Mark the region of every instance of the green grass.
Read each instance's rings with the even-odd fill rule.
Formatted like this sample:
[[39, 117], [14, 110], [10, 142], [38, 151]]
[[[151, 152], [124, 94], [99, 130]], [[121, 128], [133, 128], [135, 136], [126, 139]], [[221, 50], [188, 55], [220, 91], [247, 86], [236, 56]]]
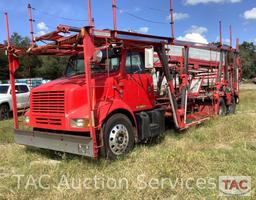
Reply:
[[[0, 199], [100, 199], [218, 199], [218, 188], [214, 189], [207, 188], [201, 189], [195, 186], [196, 180], [200, 178], [213, 178], [217, 180], [219, 176], [230, 175], [252, 176], [252, 186], [256, 187], [256, 105], [256, 91], [249, 90], [241, 92], [241, 101], [236, 115], [232, 115], [222, 118], [215, 118], [197, 127], [194, 127], [182, 133], [177, 133], [171, 130], [156, 144], [152, 145], [137, 145], [133, 151], [128, 155], [116, 161], [112, 162], [104, 160], [92, 160], [76, 156], [62, 154], [44, 150], [38, 150], [26, 148], [12, 143], [13, 139], [12, 133], [11, 122], [0, 122]], [[98, 188], [86, 189], [81, 187], [73, 188], [78, 185], [78, 180], [83, 180], [95, 177], [102, 179], [112, 178], [117, 180], [121, 178], [126, 178], [128, 182], [127, 188], [122, 189]], [[143, 174], [143, 183], [147, 181], [153, 183], [152, 178], [163, 182], [163, 187], [156, 186], [156, 189], [147, 188], [142, 190], [138, 189], [140, 182], [136, 179]], [[165, 180], [170, 179], [174, 182], [176, 178], [187, 180], [193, 178], [191, 183], [192, 189], [183, 188], [180, 183], [174, 190]], [[44, 174], [48, 174], [42, 180], [43, 186], [50, 186], [51, 188], [45, 190], [39, 187], [38, 181], [39, 177]], [[17, 179], [12, 176], [17, 174], [24, 175], [21, 179], [20, 188], [17, 187]], [[33, 179], [35, 179], [38, 188], [33, 187]], [[254, 189], [252, 192], [252, 199], [256, 198]], [[58, 186], [61, 181], [62, 187], [55, 188], [52, 186]], [[65, 178], [67, 178], [68, 183], [64, 184]], [[26, 188], [28, 183], [32, 184]]]
[[11, 121], [0, 121], [0, 145], [8, 143], [13, 143], [13, 136], [12, 132], [13, 128], [12, 129], [13, 125], [13, 122]]

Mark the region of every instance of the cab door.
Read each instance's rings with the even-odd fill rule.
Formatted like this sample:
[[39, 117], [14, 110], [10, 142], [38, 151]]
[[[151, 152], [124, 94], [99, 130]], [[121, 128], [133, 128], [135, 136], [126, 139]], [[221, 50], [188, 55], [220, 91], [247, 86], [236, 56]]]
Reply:
[[124, 81], [123, 88], [123, 98], [126, 103], [127, 104], [131, 107], [133, 111], [137, 111], [151, 109], [154, 107], [154, 96], [153, 79], [151, 74], [145, 70], [144, 61], [144, 53], [140, 52], [136, 52], [132, 51], [134, 52], [127, 52], [126, 57], [125, 69], [126, 77], [123, 81]]

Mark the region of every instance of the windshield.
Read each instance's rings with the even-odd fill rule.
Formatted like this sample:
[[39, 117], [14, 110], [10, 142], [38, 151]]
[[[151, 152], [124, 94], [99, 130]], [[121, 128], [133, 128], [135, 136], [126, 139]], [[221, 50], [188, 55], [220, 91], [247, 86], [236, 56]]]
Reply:
[[7, 94], [9, 86], [0, 86], [0, 94]]
[[[100, 62], [91, 64], [91, 70], [92, 74], [99, 73], [115, 72], [118, 71], [119, 68], [120, 58], [119, 52], [116, 52], [112, 50], [108, 50], [108, 52], [105, 50], [103, 50], [102, 53], [102, 58]], [[68, 65], [66, 69], [66, 73], [65, 75], [69, 77], [81, 74], [85, 74], [85, 70], [84, 63], [83, 55], [77, 55], [79, 56], [74, 56], [70, 58]], [[108, 57], [107, 55], [108, 53]]]
[[72, 57], [69, 61], [66, 71], [66, 76], [72, 76], [76, 75], [83, 74], [85, 73], [84, 62], [83, 58], [80, 58]]

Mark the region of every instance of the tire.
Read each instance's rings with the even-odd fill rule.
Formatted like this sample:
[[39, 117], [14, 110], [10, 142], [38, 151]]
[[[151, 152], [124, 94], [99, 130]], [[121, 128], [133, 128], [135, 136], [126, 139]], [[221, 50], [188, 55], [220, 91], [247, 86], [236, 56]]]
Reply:
[[135, 141], [133, 127], [129, 118], [122, 114], [114, 114], [114, 115], [110, 117], [104, 125], [103, 128], [103, 138], [104, 146], [101, 150], [101, 155], [105, 157], [107, 159], [114, 160], [119, 156], [125, 155], [133, 149]]
[[9, 119], [10, 115], [10, 109], [8, 105], [6, 104], [2, 104], [0, 107], [0, 120], [5, 120]]
[[228, 106], [228, 111], [227, 109], [228, 113], [229, 114], [235, 114], [236, 110], [236, 99], [233, 95], [232, 98], [232, 103], [231, 101], [232, 104]]
[[226, 104], [223, 98], [220, 98], [219, 106], [218, 115], [221, 116], [225, 116], [227, 113], [227, 109]]

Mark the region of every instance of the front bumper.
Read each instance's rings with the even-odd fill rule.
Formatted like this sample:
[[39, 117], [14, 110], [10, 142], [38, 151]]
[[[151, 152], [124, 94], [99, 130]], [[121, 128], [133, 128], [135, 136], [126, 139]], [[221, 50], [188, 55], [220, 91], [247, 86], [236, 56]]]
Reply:
[[19, 144], [33, 147], [58, 151], [69, 153], [79, 155], [90, 157], [94, 157], [93, 150], [93, 142], [92, 138], [89, 137], [73, 135], [61, 134], [45, 132], [33, 131], [26, 131], [14, 129], [14, 138], [16, 143]]

